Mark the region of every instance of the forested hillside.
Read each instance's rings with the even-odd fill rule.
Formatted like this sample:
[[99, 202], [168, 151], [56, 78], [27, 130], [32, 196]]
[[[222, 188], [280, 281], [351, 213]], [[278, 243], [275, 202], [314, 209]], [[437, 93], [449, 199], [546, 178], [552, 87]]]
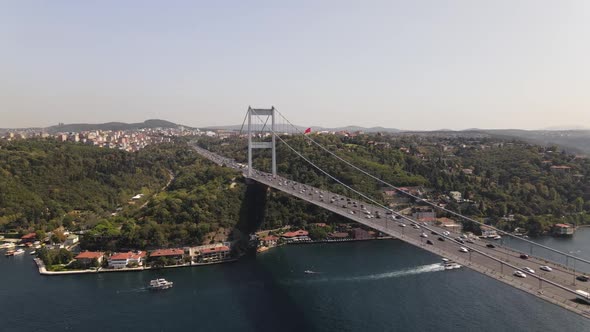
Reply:
[[75, 210], [92, 211], [100, 215], [113, 211], [136, 193], [154, 190], [166, 183], [168, 176], [165, 163], [155, 163], [149, 151], [133, 154], [78, 144], [60, 143], [49, 140], [21, 140], [0, 143], [0, 228], [7, 229], [35, 227], [43, 227], [53, 220], [60, 219], [68, 212]]
[[[82, 244], [85, 249], [151, 248], [203, 243], [207, 236], [223, 229], [226, 234], [245, 221], [246, 206], [250, 205], [243, 177], [237, 171], [217, 166], [201, 157], [184, 142], [149, 146], [141, 151], [132, 153], [72, 143], [60, 143], [50, 140], [23, 140], [0, 143], [0, 231], [35, 231], [48, 232], [62, 226], [72, 230], [86, 230]], [[337, 154], [394, 185], [420, 188], [427, 199], [444, 204], [453, 209], [509, 230], [523, 226], [532, 234], [542, 233], [555, 222], [590, 223], [590, 161], [557, 151], [517, 142], [477, 141], [456, 138], [450, 139], [398, 136], [362, 135], [352, 138], [329, 135], [313, 137]], [[265, 216], [263, 228], [272, 228], [285, 225], [303, 226], [307, 223], [341, 221], [340, 217], [275, 191], [264, 191], [265, 200], [249, 208], [261, 210]], [[355, 188], [378, 199], [383, 199], [383, 186], [338, 161], [300, 136], [285, 138], [290, 144], [324, 169]], [[295, 180], [343, 193], [343, 189], [296, 155], [284, 144], [278, 143], [278, 172]], [[200, 137], [197, 144], [245, 163], [246, 157], [246, 140], [237, 138], [222, 140]], [[270, 169], [269, 151], [257, 151], [255, 167], [262, 170]], [[449, 191], [459, 191], [465, 200], [460, 203], [448, 198]], [[146, 194], [141, 201], [134, 202], [129, 199], [138, 193]], [[563, 172], [552, 170], [552, 164], [566, 167]]]

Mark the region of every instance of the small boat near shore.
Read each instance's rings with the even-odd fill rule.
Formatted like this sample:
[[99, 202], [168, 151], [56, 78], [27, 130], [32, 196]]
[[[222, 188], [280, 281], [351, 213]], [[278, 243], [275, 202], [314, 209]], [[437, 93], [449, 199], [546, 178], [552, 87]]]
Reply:
[[462, 266], [460, 264], [452, 262], [448, 262], [443, 265], [445, 269], [445, 270], [449, 270], [461, 268]]
[[161, 278], [157, 279], [151, 280], [149, 286], [148, 284], [148, 289], [153, 290], [163, 290], [168, 289], [173, 287], [173, 282], [165, 280], [164, 278]]
[[22, 249], [16, 249], [18, 250], [14, 251], [13, 256], [21, 255], [25, 253], [26, 252]]
[[310, 270], [305, 270], [304, 273], [307, 274], [318, 274], [319, 272], [314, 271]]
[[7, 250], [5, 254], [6, 257], [13, 256], [14, 256], [15, 251], [13, 250]]
[[11, 242], [6, 242], [8, 243], [2, 243], [4, 244], [0, 245], [0, 249], [11, 249], [15, 248], [15, 244]]

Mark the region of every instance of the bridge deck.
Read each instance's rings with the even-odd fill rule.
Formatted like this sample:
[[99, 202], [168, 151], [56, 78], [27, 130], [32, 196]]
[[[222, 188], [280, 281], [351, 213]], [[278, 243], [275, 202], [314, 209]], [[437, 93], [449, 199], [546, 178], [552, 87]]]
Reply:
[[[364, 206], [374, 217], [378, 211], [381, 218], [367, 218], [365, 212], [360, 206], [361, 202], [356, 202], [357, 207], [353, 207], [355, 200], [342, 196], [280, 177], [274, 177], [270, 174], [257, 171], [253, 171], [250, 179], [318, 206], [440, 256], [448, 258], [464, 266], [529, 293], [581, 315], [590, 318], [590, 305], [575, 301], [575, 290], [590, 291], [587, 285], [575, 280], [576, 273], [568, 267], [533, 256], [526, 260], [520, 258], [520, 252], [494, 244], [495, 248], [485, 247], [489, 242], [477, 239], [470, 243], [461, 244], [453, 239], [461, 235], [456, 233], [446, 236], [441, 233], [448, 230], [434, 226], [419, 224], [420, 229], [411, 227], [410, 223], [417, 223], [412, 220], [395, 219], [392, 215], [387, 215], [385, 209], [362, 202]], [[233, 161], [200, 148], [194, 147], [201, 155], [218, 164], [242, 170], [241, 166]], [[526, 266], [535, 270], [535, 274], [527, 273], [527, 278], [519, 278], [513, 275], [514, 271]], [[550, 266], [554, 271], [548, 272], [538, 269], [543, 265]], [[468, 248], [470, 252], [464, 253], [459, 251], [460, 247]], [[420, 237], [424, 232], [429, 238]], [[438, 241], [439, 237], [443, 237], [446, 241]], [[428, 238], [433, 244], [425, 244]], [[402, 223], [408, 227], [401, 227]]]

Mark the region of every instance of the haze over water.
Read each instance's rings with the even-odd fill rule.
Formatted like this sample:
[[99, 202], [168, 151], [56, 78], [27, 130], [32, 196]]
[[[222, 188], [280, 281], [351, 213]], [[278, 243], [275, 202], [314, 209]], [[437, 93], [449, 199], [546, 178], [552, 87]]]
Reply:
[[[590, 331], [590, 321], [504, 284], [467, 269], [443, 271], [439, 264], [441, 258], [398, 241], [373, 241], [352, 243], [286, 246], [235, 263], [208, 267], [174, 269], [134, 273], [111, 273], [49, 277], [39, 276], [29, 255], [0, 259], [0, 299], [0, 331], [185, 331], [189, 330], [210, 331], [470, 331]], [[144, 289], [150, 279], [160, 276], [175, 282], [175, 287], [169, 291], [152, 293]], [[572, 241], [571, 250], [590, 254], [590, 230], [580, 230]], [[317, 274], [305, 274], [304, 270], [314, 270]], [[553, 241], [549, 237], [540, 241]]]

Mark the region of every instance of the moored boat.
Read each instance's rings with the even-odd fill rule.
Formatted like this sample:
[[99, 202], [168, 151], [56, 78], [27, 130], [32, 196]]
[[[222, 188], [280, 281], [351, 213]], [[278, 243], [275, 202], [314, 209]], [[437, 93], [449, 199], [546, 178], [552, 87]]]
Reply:
[[13, 255], [15, 256], [24, 254], [26, 252], [22, 249], [16, 249], [18, 250], [14, 251]]

